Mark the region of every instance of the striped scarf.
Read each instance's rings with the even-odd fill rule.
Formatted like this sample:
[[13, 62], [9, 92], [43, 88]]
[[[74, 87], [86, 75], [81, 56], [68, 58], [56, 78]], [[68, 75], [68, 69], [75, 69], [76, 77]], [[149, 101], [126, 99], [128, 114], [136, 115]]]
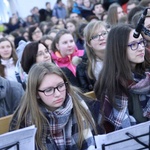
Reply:
[[148, 118], [149, 120], [150, 118], [150, 73], [146, 73], [146, 77], [145, 78], [140, 80], [139, 82], [134, 85], [133, 84], [130, 88], [130, 92], [135, 94], [138, 95], [140, 103], [142, 107], [143, 112], [143, 116]]
[[[67, 98], [62, 107], [59, 108], [53, 112], [48, 111], [46, 108], [42, 107], [42, 110], [43, 112], [46, 116], [49, 122], [50, 126], [43, 126], [46, 127], [46, 132], [47, 136], [51, 136], [49, 137], [52, 141], [52, 138], [56, 144], [58, 149], [61, 150], [66, 150], [64, 149], [71, 150], [78, 150], [79, 148], [77, 147], [78, 137], [78, 131], [76, 115], [74, 113], [73, 109], [73, 105], [71, 96], [68, 95]], [[84, 149], [88, 150], [89, 149], [94, 149], [95, 147], [95, 142], [92, 131], [94, 129], [89, 128], [85, 128], [83, 131], [83, 132], [85, 139], [83, 142], [82, 146], [82, 150]], [[85, 102], [79, 97], [79, 101], [80, 101], [82, 106], [89, 111], [88, 108]], [[50, 141], [46, 141], [47, 144], [49, 144], [52, 142]], [[83, 125], [84, 123], [84, 118], [82, 118], [83, 120]], [[45, 143], [45, 139], [42, 140], [44, 140], [43, 142]], [[89, 115], [91, 115], [90, 112], [89, 113]]]

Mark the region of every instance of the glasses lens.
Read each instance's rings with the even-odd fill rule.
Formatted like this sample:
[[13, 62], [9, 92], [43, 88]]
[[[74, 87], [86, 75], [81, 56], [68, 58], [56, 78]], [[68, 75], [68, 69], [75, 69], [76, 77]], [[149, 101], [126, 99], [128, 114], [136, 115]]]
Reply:
[[103, 32], [102, 31], [101, 36], [105, 38], [107, 36], [107, 32]]
[[99, 35], [96, 35], [91, 38], [92, 39], [96, 41], [99, 40]]
[[44, 92], [46, 96], [48, 96], [53, 94], [54, 88], [49, 88], [44, 91]]
[[134, 42], [136, 43], [132, 43], [131, 46], [132, 51], [133, 50], [136, 50], [138, 46], [138, 43]]
[[61, 92], [65, 90], [66, 88], [65, 83], [63, 83], [58, 86], [58, 90]]

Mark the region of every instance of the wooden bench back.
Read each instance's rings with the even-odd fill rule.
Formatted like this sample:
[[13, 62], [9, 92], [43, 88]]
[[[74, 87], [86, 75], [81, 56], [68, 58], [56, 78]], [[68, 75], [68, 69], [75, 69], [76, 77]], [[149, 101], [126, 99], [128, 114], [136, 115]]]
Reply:
[[8, 132], [9, 128], [10, 120], [11, 122], [12, 115], [7, 115], [9, 116], [1, 117], [0, 120], [0, 134], [2, 134]]
[[87, 92], [83, 94], [94, 99], [96, 99], [96, 97], [94, 91], [89, 91], [91, 92]]

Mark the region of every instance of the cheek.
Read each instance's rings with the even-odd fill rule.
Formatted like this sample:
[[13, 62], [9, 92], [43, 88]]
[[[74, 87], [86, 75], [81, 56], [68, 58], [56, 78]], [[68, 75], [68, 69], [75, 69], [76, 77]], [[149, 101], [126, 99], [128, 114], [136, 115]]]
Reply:
[[36, 59], [36, 63], [38, 63], [42, 62], [43, 59], [41, 57], [37, 57]]
[[66, 51], [66, 47], [68, 46], [65, 45], [60, 45], [59, 48], [60, 52], [64, 52], [63, 53]]

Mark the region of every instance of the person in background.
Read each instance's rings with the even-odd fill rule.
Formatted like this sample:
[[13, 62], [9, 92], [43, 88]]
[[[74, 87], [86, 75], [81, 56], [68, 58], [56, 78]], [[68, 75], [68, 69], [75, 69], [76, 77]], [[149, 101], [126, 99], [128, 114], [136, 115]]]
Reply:
[[104, 10], [103, 5], [99, 2], [98, 2], [94, 4], [92, 12], [93, 12], [96, 17], [98, 17], [99, 20], [101, 20], [101, 17], [104, 12]]
[[43, 43], [39, 41], [34, 41], [36, 42], [31, 42], [26, 45], [23, 52], [21, 61], [21, 65], [23, 69], [26, 73], [27, 74], [28, 74], [30, 69], [32, 66], [33, 65], [36, 63], [44, 62], [48, 62], [51, 63], [52, 61], [50, 53], [48, 47]]
[[23, 86], [24, 87], [25, 78], [25, 74], [22, 73], [22, 70], [19, 69], [17, 64], [18, 58], [16, 52], [12, 43], [6, 38], [1, 38], [0, 41], [0, 76], [5, 78], [11, 81], [13, 81], [21, 83]]
[[122, 8], [118, 3], [115, 3], [111, 4], [108, 10], [106, 22], [110, 27], [112, 27], [118, 24], [118, 20], [124, 16], [124, 13]]
[[21, 98], [23, 95], [24, 91], [21, 84], [17, 82], [8, 80], [0, 76], [0, 94], [1, 92], [0, 97], [0, 117], [2, 117], [13, 114], [15, 110], [18, 106], [20, 102]]
[[41, 30], [38, 26], [33, 26], [29, 28], [29, 33], [28, 31], [29, 35], [29, 40], [32, 41], [38, 41], [42, 38], [43, 34]]
[[74, 39], [72, 35], [68, 30], [64, 29], [62, 30], [60, 30], [55, 37], [52, 43], [52, 50], [53, 52], [51, 54], [52, 58], [57, 65], [62, 68], [69, 80], [72, 84], [78, 87], [80, 87], [79, 83], [76, 78], [76, 66], [80, 63], [82, 59], [81, 58], [84, 54], [84, 50], [78, 50], [75, 44], [75, 43]]
[[46, 9], [46, 21], [50, 21], [51, 17], [52, 17], [52, 13], [51, 4], [50, 2], [46, 2], [45, 4], [46, 8], [45, 11]]
[[125, 24], [120, 24], [110, 30], [107, 40], [106, 52], [104, 60], [103, 67], [96, 83], [94, 91], [98, 100], [100, 100], [101, 104], [101, 109], [104, 114], [105, 118], [104, 124], [106, 132], [110, 132], [121, 129], [143, 122], [150, 120], [150, 104], [149, 106], [150, 100], [149, 96], [150, 90], [150, 83], [149, 85], [150, 77], [150, 73], [145, 73], [146, 69], [144, 65], [145, 63], [145, 48], [146, 44], [145, 41], [141, 35], [137, 38], [133, 38], [134, 29], [131, 25]]
[[60, 29], [52, 29], [48, 32], [48, 36], [52, 37], [54, 39], [56, 35]]
[[139, 2], [139, 6], [143, 7], [147, 8], [145, 7], [150, 7], [150, 1], [148, 0], [143, 0]]
[[83, 0], [75, 0], [73, 4], [72, 13], [77, 13], [75, 14], [81, 15], [80, 7], [83, 5]]
[[9, 130], [11, 131], [26, 127], [31, 125], [35, 125], [37, 129], [35, 140], [36, 149], [44, 150], [65, 149], [70, 150], [91, 149], [95, 149], [95, 142], [94, 135], [101, 134], [103, 133], [102, 127], [100, 125], [102, 116], [99, 111], [100, 106], [98, 101], [89, 99], [79, 92], [79, 90], [71, 85], [67, 78], [59, 67], [51, 63], [46, 62], [36, 64], [30, 69], [28, 79], [27, 88], [19, 106], [15, 112], [13, 116], [11, 121]]
[[84, 32], [85, 48], [88, 59], [88, 74], [91, 79], [96, 80], [97, 80], [100, 72], [103, 66], [103, 61], [105, 53], [107, 37], [108, 33], [107, 28], [106, 28], [104, 23], [100, 21], [95, 21], [88, 23], [88, 25], [84, 28]]
[[70, 32], [73, 36], [76, 43], [77, 40], [77, 30], [78, 22], [77, 22], [73, 19], [67, 19], [66, 22], [66, 28], [69, 32], [70, 30]]
[[129, 0], [127, 3], [127, 14], [129, 14], [129, 12], [139, 4], [139, 1], [137, 0]]
[[85, 20], [81, 17], [82, 16], [76, 13], [72, 13], [74, 12], [70, 13], [69, 18], [72, 19], [76, 20], [76, 22], [79, 22]]
[[67, 12], [65, 6], [62, 1], [63, 0], [57, 0], [57, 1], [53, 9], [52, 16], [54, 16], [58, 18], [59, 20], [59, 18], [64, 19], [67, 17]]
[[91, 0], [83, 0], [83, 3], [81, 7], [80, 5], [80, 9], [81, 15], [84, 19], [88, 20], [89, 17], [94, 15], [93, 11], [92, 13], [93, 7], [94, 6]]
[[43, 44], [47, 46], [50, 53], [52, 52], [51, 47], [52, 42], [54, 38], [48, 35], [45, 35], [40, 39], [41, 43], [45, 43]]

